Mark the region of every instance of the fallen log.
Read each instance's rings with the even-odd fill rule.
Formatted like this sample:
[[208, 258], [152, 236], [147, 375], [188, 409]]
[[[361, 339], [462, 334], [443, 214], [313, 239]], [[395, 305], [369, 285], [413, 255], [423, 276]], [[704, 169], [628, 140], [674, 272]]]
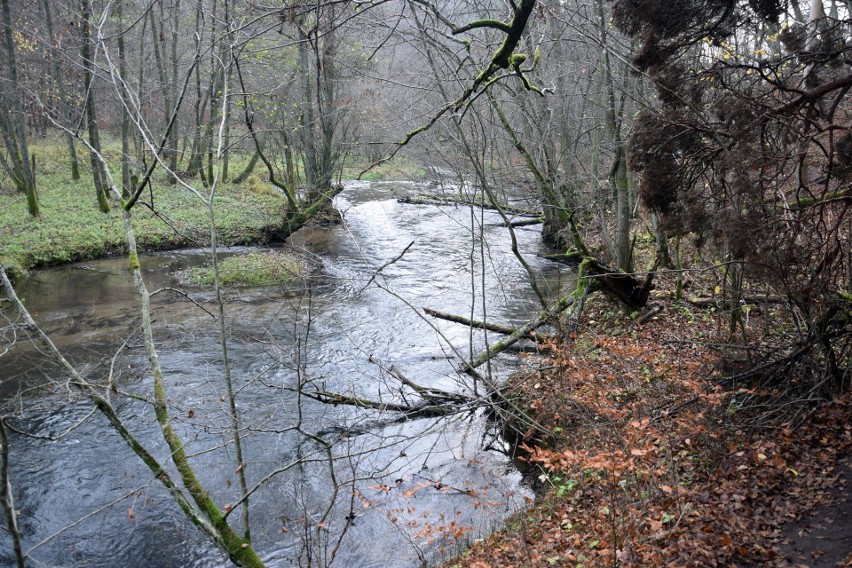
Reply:
[[488, 399], [450, 391], [422, 386], [409, 379], [393, 366], [385, 370], [406, 387], [414, 391], [418, 399], [413, 402], [409, 402], [410, 393], [399, 390], [400, 401], [388, 402], [321, 390], [311, 390], [302, 388], [299, 392], [304, 396], [326, 404], [351, 406], [376, 410], [380, 412], [391, 412], [400, 414], [407, 418], [441, 417], [465, 412], [488, 404]]
[[518, 221], [512, 221], [497, 223], [496, 226], [507, 227], [520, 227], [531, 226], [541, 224], [544, 222], [544, 219], [540, 217], [537, 218], [520, 220]]
[[503, 340], [499, 341], [477, 356], [469, 363], [463, 366], [464, 372], [470, 372], [477, 367], [483, 364], [491, 358], [509, 348], [529, 334], [533, 330], [551, 321], [563, 311], [574, 304], [578, 296], [578, 290], [574, 290], [571, 294], [559, 299], [524, 325], [516, 330]]
[[560, 255], [550, 255], [546, 257], [552, 260], [578, 266], [578, 279], [576, 288], [571, 293], [552, 304], [535, 318], [516, 330], [505, 339], [495, 344], [480, 354], [462, 368], [466, 372], [470, 372], [487, 361], [492, 357], [506, 350], [534, 329], [552, 320], [569, 307], [575, 306], [574, 321], [577, 322], [584, 305], [584, 300], [589, 293], [600, 290], [632, 310], [636, 310], [645, 306], [653, 286], [654, 270], [650, 271], [644, 282], [629, 274], [610, 268], [591, 256], [579, 252]]
[[392, 412], [402, 414], [410, 418], [441, 417], [459, 413], [465, 410], [458, 405], [445, 402], [437, 403], [423, 400], [415, 404], [395, 403], [386, 403], [349, 395], [324, 391], [302, 391], [303, 396], [326, 404], [337, 405], [344, 405], [377, 410], [381, 412]]
[[424, 399], [436, 404], [444, 404], [448, 403], [460, 405], [468, 403], [471, 400], [466, 395], [457, 393], [450, 392], [439, 389], [425, 387], [415, 383], [403, 375], [395, 366], [390, 366], [389, 373], [396, 379], [413, 390]]
[[534, 211], [517, 208], [511, 206], [500, 204], [499, 206], [482, 202], [478, 202], [450, 197], [444, 197], [425, 194], [420, 194], [417, 196], [411, 197], [407, 196], [397, 198], [398, 203], [421, 205], [438, 205], [447, 206], [451, 205], [456, 206], [461, 205], [479, 207], [491, 210], [502, 210], [505, 214], [530, 217], [540, 217], [542, 213]]
[[[517, 331], [516, 328], [499, 324], [488, 322], [484, 322], [477, 320], [473, 320], [459, 316], [442, 312], [428, 308], [424, 308], [424, 312], [430, 316], [452, 322], [479, 329], [483, 329], [505, 335], [511, 335]], [[522, 339], [527, 339], [533, 341], [537, 341], [537, 337], [531, 333], [527, 333]]]

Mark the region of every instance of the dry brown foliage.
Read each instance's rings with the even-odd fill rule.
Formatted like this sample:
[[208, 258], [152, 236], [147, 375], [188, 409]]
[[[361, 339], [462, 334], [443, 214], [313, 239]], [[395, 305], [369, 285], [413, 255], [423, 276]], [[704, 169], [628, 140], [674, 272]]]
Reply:
[[547, 434], [528, 432], [523, 459], [530, 465], [529, 475], [545, 487], [533, 508], [516, 516], [507, 526], [447, 565], [471, 568], [533, 566], [685, 566], [787, 565], [776, 546], [781, 527], [831, 496], [836, 482], [835, 463], [852, 449], [852, 396], [848, 393], [819, 407], [791, 392], [785, 401], [789, 412], [765, 412], [783, 402], [762, 391], [760, 384], [733, 386], [718, 382], [731, 374], [723, 356], [729, 350], [719, 342], [719, 321], [708, 313], [672, 303], [648, 325], [632, 324], [602, 301], [587, 309], [580, 334], [570, 338], [570, 345], [553, 343], [551, 356], [538, 372], [516, 376], [510, 391], [547, 428]]

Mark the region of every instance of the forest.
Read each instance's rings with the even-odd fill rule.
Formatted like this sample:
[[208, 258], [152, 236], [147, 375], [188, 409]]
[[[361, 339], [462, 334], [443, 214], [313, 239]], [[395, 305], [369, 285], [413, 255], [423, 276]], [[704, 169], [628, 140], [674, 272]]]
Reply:
[[[852, 450], [852, 102], [852, 2], [848, 0], [314, 0], [284, 3], [248, 0], [0, 0], [0, 485], [3, 507], [0, 562], [11, 565], [466, 566], [850, 565], [852, 525], [838, 523], [843, 539], [833, 548], [790, 528], [809, 514], [847, 517]], [[375, 535], [402, 550], [375, 550]]]

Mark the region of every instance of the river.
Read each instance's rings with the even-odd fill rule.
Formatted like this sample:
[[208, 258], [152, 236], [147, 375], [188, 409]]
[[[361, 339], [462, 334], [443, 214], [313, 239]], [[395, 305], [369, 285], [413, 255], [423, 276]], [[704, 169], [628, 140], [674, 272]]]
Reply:
[[[509, 324], [524, 322], [539, 309], [526, 273], [510, 250], [509, 233], [495, 213], [462, 207], [399, 204], [395, 196], [423, 188], [408, 183], [350, 182], [334, 201], [345, 222], [329, 228], [307, 228], [294, 234], [287, 246], [308, 256], [315, 267], [304, 284], [284, 288], [226, 289], [229, 354], [238, 393], [249, 485], [268, 479], [251, 498], [252, 541], [269, 566], [413, 567], [457, 550], [458, 543], [483, 535], [525, 504], [530, 495], [506, 456], [489, 448], [500, 445], [481, 412], [447, 419], [398, 420], [391, 414], [319, 403], [297, 396], [298, 384], [387, 401], [400, 401], [400, 384], [390, 374], [391, 367], [424, 386], [470, 392], [470, 377], [456, 373], [459, 353], [467, 356], [485, 346], [485, 334], [422, 316], [423, 307]], [[186, 518], [147, 469], [97, 413], [89, 417], [91, 405], [61, 386], [61, 375], [20, 335], [16, 346], [0, 360], [3, 399], [16, 405], [9, 424], [43, 438], [11, 434], [11, 475], [24, 545], [38, 566], [146, 567], [223, 566], [229, 563]], [[30, 311], [89, 380], [104, 382], [112, 369], [120, 415], [163, 463], [169, 458], [148, 403], [152, 383], [137, 327], [136, 300], [124, 258], [100, 260], [36, 272], [18, 288]], [[167, 289], [152, 297], [154, 325], [174, 419], [200, 476], [218, 504], [234, 502], [239, 496], [221, 376], [221, 358], [211, 290], [187, 286], [182, 272], [209, 259], [205, 249], [148, 254], [140, 260], [149, 289]], [[536, 227], [516, 229], [520, 249], [551, 296], [569, 284], [570, 274], [535, 254], [545, 252]], [[499, 379], [519, 364], [516, 353], [498, 357], [492, 370]], [[0, 531], [0, 564], [12, 565], [8, 534]], [[249, 248], [235, 248], [224, 254], [244, 254]], [[168, 289], [184, 289], [186, 297]]]

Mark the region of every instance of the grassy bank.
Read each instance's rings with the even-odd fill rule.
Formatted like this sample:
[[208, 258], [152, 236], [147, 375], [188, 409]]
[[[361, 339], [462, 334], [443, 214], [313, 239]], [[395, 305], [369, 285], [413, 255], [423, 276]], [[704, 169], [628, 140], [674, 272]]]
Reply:
[[347, 158], [342, 169], [342, 179], [354, 179], [358, 178], [369, 181], [414, 180], [423, 180], [427, 178], [427, 172], [425, 168], [414, 160], [402, 155], [398, 155], [393, 160], [382, 163], [366, 172], [364, 171], [368, 165], [367, 161], [362, 157], [354, 157]]
[[[112, 212], [102, 213], [98, 210], [88, 157], [82, 149], [78, 148], [82, 179], [75, 182], [71, 178], [66, 149], [59, 140], [46, 139], [35, 142], [32, 149], [38, 163], [37, 183], [41, 209], [40, 218], [28, 216], [25, 196], [15, 191], [10, 180], [0, 175], [0, 262], [11, 274], [20, 276], [29, 269], [119, 254], [127, 251], [119, 204], [112, 199]], [[205, 246], [209, 241], [208, 221], [204, 207], [192, 193], [176, 184], [170, 184], [163, 172], [154, 175], [152, 190], [147, 190], [133, 210], [134, 225], [140, 249], [146, 251], [185, 247]], [[250, 244], [265, 241], [281, 222], [285, 201], [266, 179], [264, 168], [258, 166], [242, 184], [222, 183], [214, 201], [221, 245]], [[370, 171], [364, 179], [420, 179], [425, 171], [411, 160], [400, 157]], [[354, 178], [364, 169], [366, 161], [351, 158], [342, 172], [345, 178]], [[244, 169], [250, 157], [234, 153], [231, 157], [230, 171], [234, 177]], [[106, 145], [105, 155], [115, 158], [120, 154], [115, 143]], [[111, 170], [116, 179], [120, 179], [118, 159], [112, 159]], [[198, 178], [189, 182], [205, 192]]]
[[[307, 269], [305, 263], [291, 254], [280, 251], [263, 251], [225, 258], [219, 265], [220, 283], [224, 286], [272, 286], [290, 282], [304, 274]], [[214, 284], [214, 272], [211, 265], [189, 269], [189, 280], [195, 285], [210, 286]]]
[[[98, 209], [90, 170], [84, 166], [79, 182], [71, 180], [66, 157], [56, 143], [44, 143], [33, 148], [39, 164], [37, 181], [41, 208], [41, 217], [33, 218], [27, 214], [25, 196], [15, 192], [9, 180], [0, 180], [0, 262], [12, 272], [20, 274], [32, 268], [117, 254], [127, 251], [119, 204], [113, 200], [111, 213], [101, 213]], [[152, 190], [147, 190], [133, 210], [133, 219], [139, 246], [143, 250], [147, 250], [206, 245], [209, 241], [209, 231], [205, 208], [193, 194], [178, 185], [170, 185], [163, 175], [155, 175]], [[262, 242], [280, 222], [284, 199], [255, 173], [240, 185], [222, 184], [217, 192], [215, 207], [221, 242], [226, 245]], [[241, 164], [238, 157], [233, 168], [237, 172]]]

